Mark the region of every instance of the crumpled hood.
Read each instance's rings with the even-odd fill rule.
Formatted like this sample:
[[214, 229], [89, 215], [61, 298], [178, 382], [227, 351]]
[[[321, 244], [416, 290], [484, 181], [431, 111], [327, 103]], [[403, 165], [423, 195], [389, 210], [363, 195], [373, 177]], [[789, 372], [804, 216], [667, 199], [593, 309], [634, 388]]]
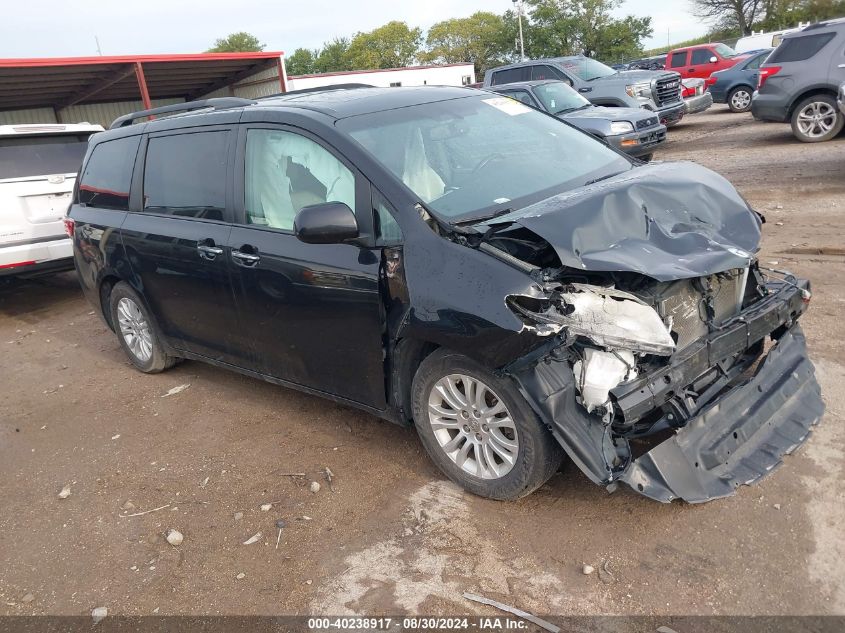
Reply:
[[613, 178], [557, 195], [500, 218], [496, 222], [509, 220], [532, 231], [552, 245], [564, 266], [591, 271], [624, 271], [637, 272], [661, 281], [698, 277], [748, 265], [750, 259], [758, 249], [762, 222], [729, 182], [714, 172], [691, 162], [672, 162], [638, 167]]

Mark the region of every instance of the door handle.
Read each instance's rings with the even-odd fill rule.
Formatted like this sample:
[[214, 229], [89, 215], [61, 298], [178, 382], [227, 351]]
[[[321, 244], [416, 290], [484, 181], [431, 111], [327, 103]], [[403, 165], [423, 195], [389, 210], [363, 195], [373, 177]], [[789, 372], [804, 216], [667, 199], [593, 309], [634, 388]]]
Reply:
[[254, 267], [260, 260], [260, 256], [256, 254], [240, 251], [242, 250], [233, 250], [231, 253], [232, 257], [238, 265], [249, 267]]
[[841, 68], [845, 68], [845, 64], [839, 64], [838, 67]]
[[212, 261], [219, 255], [223, 255], [223, 248], [215, 246], [213, 240], [204, 240], [197, 243], [197, 250], [201, 258]]

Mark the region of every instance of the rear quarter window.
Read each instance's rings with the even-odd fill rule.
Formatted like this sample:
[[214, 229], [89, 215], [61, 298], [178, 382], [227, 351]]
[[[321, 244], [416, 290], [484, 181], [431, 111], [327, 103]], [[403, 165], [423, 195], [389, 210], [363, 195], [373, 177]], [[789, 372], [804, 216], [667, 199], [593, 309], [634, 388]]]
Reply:
[[530, 77], [530, 69], [529, 65], [524, 67], [514, 68], [494, 72], [491, 81], [491, 85], [497, 85], [524, 81], [528, 81]]
[[140, 141], [140, 136], [131, 136], [95, 144], [80, 180], [78, 196], [78, 202], [92, 206], [122, 210], [128, 210], [130, 185], [133, 167]]
[[146, 154], [143, 191], [144, 211], [216, 220], [222, 220], [225, 206], [228, 130], [196, 132], [149, 138]]
[[780, 45], [771, 55], [765, 63], [777, 63], [803, 61], [809, 59], [814, 56], [819, 52], [835, 37], [835, 33], [821, 33], [819, 34], [810, 34], [786, 39], [782, 41]]

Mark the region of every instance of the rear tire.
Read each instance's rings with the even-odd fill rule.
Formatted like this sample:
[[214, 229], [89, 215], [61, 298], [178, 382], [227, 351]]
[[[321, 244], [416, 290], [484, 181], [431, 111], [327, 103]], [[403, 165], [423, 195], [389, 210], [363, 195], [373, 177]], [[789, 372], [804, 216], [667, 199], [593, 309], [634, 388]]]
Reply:
[[496, 376], [481, 365], [460, 354], [444, 350], [437, 350], [423, 360], [415, 375], [412, 386], [413, 415], [418, 433], [428, 454], [441, 471], [451, 480], [477, 495], [498, 500], [514, 500], [529, 494], [546, 482], [561, 466], [563, 451], [533, 411], [510, 379]]
[[817, 94], [802, 100], [794, 110], [791, 119], [791, 125], [793, 133], [798, 140], [809, 143], [828, 141], [836, 136], [842, 129], [845, 124], [845, 115], [839, 111], [835, 98], [824, 94]]
[[649, 153], [638, 157], [640, 161], [647, 163], [651, 161], [652, 160], [654, 155], [653, 153]]
[[733, 89], [729, 94], [727, 99], [727, 103], [731, 111], [737, 113], [747, 112], [751, 109], [752, 93], [752, 89], [746, 86], [740, 86]]
[[126, 282], [119, 282], [113, 287], [109, 297], [111, 320], [119, 341], [133, 366], [145, 373], [158, 373], [173, 366], [179, 359], [167, 354], [160, 340], [157, 328], [142, 299]]

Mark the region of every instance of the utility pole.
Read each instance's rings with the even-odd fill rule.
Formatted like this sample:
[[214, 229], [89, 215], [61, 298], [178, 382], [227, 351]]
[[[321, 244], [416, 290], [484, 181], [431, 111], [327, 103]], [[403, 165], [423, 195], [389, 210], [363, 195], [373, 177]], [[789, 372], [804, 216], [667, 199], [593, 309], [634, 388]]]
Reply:
[[519, 32], [519, 36], [520, 56], [521, 61], [525, 61], [524, 44], [523, 36], [522, 19], [522, 0], [512, 0], [516, 8], [518, 17]]
[[99, 41], [97, 36], [96, 35], [94, 36], [97, 49], [97, 52], [99, 56], [102, 56], [102, 53]]

